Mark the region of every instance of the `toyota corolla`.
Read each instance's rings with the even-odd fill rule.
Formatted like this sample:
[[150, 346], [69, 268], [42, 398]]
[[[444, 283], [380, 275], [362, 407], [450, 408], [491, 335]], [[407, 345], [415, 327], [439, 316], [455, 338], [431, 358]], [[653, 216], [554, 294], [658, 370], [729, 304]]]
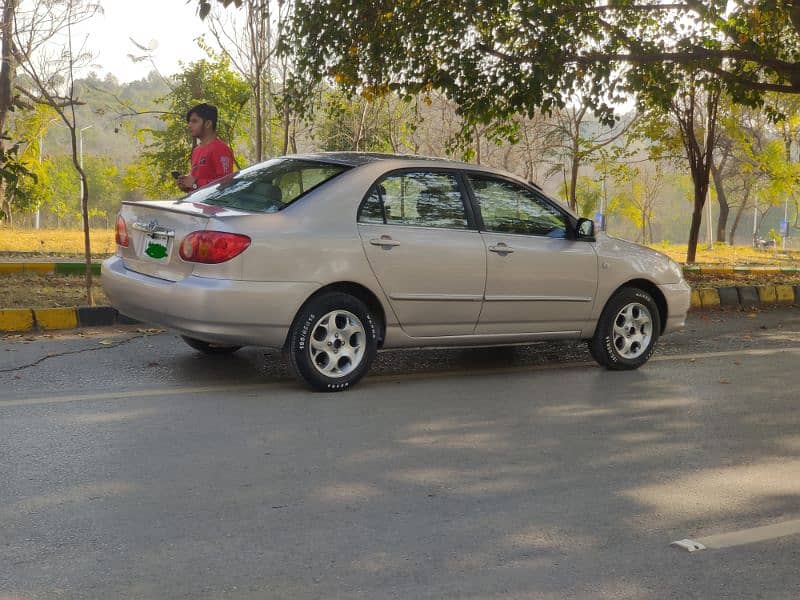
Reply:
[[190, 347], [208, 354], [230, 353], [247, 344], [285, 349], [298, 376], [315, 390], [338, 391], [350, 387], [366, 374], [379, 348], [506, 345], [558, 339], [586, 340], [595, 360], [607, 369], [637, 369], [650, 358], [661, 335], [684, 326], [691, 293], [678, 264], [658, 252], [596, 232], [592, 221], [576, 217], [535, 185], [506, 173], [475, 165], [426, 158], [356, 153], [328, 153], [282, 157], [257, 164], [174, 201], [124, 202], [116, 224], [117, 253], [102, 264], [102, 284], [112, 304], [123, 314], [178, 331]]

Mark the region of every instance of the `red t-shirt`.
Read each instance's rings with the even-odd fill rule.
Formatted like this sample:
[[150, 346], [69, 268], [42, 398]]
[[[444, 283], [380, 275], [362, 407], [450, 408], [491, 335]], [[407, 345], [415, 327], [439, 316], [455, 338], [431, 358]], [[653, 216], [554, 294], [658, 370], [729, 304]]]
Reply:
[[230, 148], [219, 138], [215, 138], [214, 140], [205, 145], [195, 147], [192, 152], [191, 161], [191, 174], [195, 179], [198, 187], [205, 185], [232, 172], [234, 164], [233, 154]]

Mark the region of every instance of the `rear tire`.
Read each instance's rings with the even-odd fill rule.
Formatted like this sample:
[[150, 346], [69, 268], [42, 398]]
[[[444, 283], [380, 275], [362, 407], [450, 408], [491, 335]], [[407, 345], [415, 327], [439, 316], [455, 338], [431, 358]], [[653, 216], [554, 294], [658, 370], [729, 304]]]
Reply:
[[211, 355], [224, 355], [231, 354], [239, 350], [242, 346], [230, 346], [214, 344], [186, 336], [181, 336], [185, 343], [194, 349], [204, 354]]
[[315, 391], [330, 392], [344, 391], [359, 381], [368, 371], [377, 353], [377, 328], [375, 319], [362, 301], [348, 294], [337, 292], [323, 294], [307, 302], [298, 313], [289, 335], [288, 352], [290, 361], [298, 377]]
[[630, 370], [637, 369], [648, 361], [655, 350], [660, 333], [660, 316], [654, 300], [648, 293], [638, 288], [626, 287], [616, 292], [607, 303], [600, 317], [594, 336], [589, 342], [589, 349], [592, 356], [601, 366], [611, 370]]

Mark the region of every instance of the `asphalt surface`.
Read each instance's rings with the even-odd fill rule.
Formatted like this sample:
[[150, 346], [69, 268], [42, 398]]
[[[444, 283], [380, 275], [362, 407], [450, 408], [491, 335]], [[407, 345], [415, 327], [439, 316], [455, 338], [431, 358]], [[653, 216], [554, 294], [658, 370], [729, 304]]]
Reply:
[[[311, 394], [292, 378], [280, 354], [248, 348], [229, 358], [200, 357], [172, 334], [134, 327], [90, 330], [77, 334], [9, 337], [0, 341], [0, 600], [43, 598], [800, 598], [800, 410], [799, 406], [800, 309], [751, 313], [702, 313], [692, 317], [686, 331], [665, 337], [653, 361], [637, 372], [611, 373], [592, 366], [583, 345], [563, 343], [500, 349], [385, 352], [372, 375], [346, 394]], [[689, 553], [668, 546], [681, 538], [700, 539], [775, 524], [758, 542], [734, 535], [734, 545]]]

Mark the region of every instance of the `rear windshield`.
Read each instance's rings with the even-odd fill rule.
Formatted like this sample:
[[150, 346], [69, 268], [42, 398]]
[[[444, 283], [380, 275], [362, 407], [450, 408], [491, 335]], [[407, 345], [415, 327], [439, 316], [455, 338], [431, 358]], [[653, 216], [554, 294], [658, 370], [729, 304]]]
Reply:
[[350, 167], [342, 165], [297, 159], [283, 158], [268, 161], [243, 170], [197, 190], [184, 198], [184, 201], [207, 204], [249, 211], [272, 213], [279, 211], [310, 191], [341, 173]]

